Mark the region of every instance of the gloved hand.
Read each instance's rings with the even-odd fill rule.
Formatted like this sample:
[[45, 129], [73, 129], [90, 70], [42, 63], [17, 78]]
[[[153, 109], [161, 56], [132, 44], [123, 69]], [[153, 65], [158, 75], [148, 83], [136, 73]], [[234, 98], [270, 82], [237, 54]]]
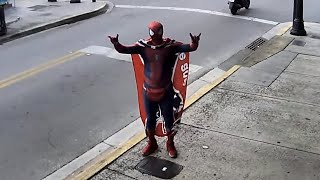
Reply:
[[114, 45], [119, 43], [118, 37], [120, 36], [117, 34], [116, 37], [112, 36], [108, 36], [108, 37], [110, 40], [113, 45], [114, 43]]
[[190, 38], [191, 36], [192, 43], [197, 43], [198, 44], [200, 39], [201, 33], [197, 36], [196, 35], [192, 35], [190, 32]]

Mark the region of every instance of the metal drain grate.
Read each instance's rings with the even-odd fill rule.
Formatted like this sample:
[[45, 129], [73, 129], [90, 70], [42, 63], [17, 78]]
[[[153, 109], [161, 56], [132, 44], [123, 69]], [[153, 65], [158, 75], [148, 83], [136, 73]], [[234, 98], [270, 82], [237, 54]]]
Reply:
[[257, 39], [247, 46], [246, 48], [254, 51], [266, 42], [266, 39], [260, 37], [260, 38]]
[[149, 156], [142, 160], [136, 165], [136, 169], [142, 173], [142, 174], [146, 174], [150, 175], [163, 179], [171, 179], [177, 175], [182, 171], [183, 167], [184, 166], [182, 166], [170, 161], [158, 158], [151, 156]]

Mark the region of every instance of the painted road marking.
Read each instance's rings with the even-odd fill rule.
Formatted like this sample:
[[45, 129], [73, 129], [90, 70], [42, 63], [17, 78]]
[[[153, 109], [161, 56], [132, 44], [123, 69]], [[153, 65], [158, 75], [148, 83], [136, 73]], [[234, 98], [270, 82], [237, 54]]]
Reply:
[[[119, 144], [114, 150], [105, 152], [93, 159], [91, 163], [83, 164], [83, 167], [74, 172], [70, 172], [70, 176], [65, 179], [74, 180], [86, 180], [90, 178], [95, 174], [105, 167], [111, 163], [134, 146], [140, 142], [146, 137], [145, 134], [144, 129], [141, 129], [141, 125], [135, 129], [140, 129], [140, 131], [136, 131], [133, 137], [131, 132], [129, 135], [125, 135], [126, 132], [130, 131], [130, 129], [138, 123], [142, 124], [140, 118], [127, 126], [124, 131], [119, 131], [120, 136], [116, 134], [114, 135], [116, 138], [108, 140], [108, 139], [103, 142], [108, 142], [114, 145]], [[205, 82], [205, 85], [197, 90], [192, 96], [186, 100], [186, 104], [184, 108], [185, 110], [189, 107], [203, 96], [212, 89], [218, 85], [227, 78], [239, 69], [240, 67], [239, 65], [235, 65], [230, 69], [222, 74], [221, 76], [217, 77], [211, 82], [207, 82], [200, 79], [196, 81], [200, 81]], [[208, 73], [208, 75], [212, 74], [221, 73], [221, 70], [213, 70]], [[129, 139], [121, 144], [120, 144], [119, 138], [124, 138]], [[192, 84], [187, 87], [189, 88]], [[53, 174], [48, 177], [53, 175]]]
[[117, 52], [114, 48], [112, 48], [101, 46], [90, 46], [86, 48], [85, 48], [79, 51], [82, 52], [92, 54], [98, 55], [102, 55], [113, 59], [120, 60], [128, 62], [132, 62], [131, 59], [131, 55], [127, 54], [121, 54]]
[[197, 65], [191, 64], [189, 64], [189, 75], [191, 75], [198, 71], [198, 70], [202, 69], [202, 67]]
[[[86, 179], [89, 175], [92, 176], [91, 172], [93, 172], [104, 167], [113, 161], [118, 157], [145, 138], [144, 128], [139, 118], [125, 128], [121, 130], [97, 145], [93, 148], [45, 178], [45, 180], [58, 179], [64, 179], [70, 176], [70, 178], [82, 179]], [[4, 80], [0, 81], [0, 88], [3, 88], [49, 69], [53, 67], [85, 55], [88, 54], [101, 54], [114, 59], [132, 62], [130, 55], [123, 55], [118, 53], [114, 49], [100, 46], [91, 46], [86, 48], [54, 60], [15, 75]], [[190, 74], [194, 73], [203, 67], [195, 65], [190, 64]], [[196, 92], [197, 96], [192, 96], [187, 100], [185, 108], [187, 108], [190, 104], [189, 99], [193, 100], [201, 97], [201, 92], [200, 94]], [[187, 87], [194, 92], [199, 89], [201, 90], [199, 86], [192, 88], [192, 84]], [[124, 144], [120, 145], [121, 140], [125, 140]], [[135, 132], [131, 130], [135, 128]], [[210, 71], [207, 75], [213, 72]], [[202, 80], [196, 80], [200, 81], [206, 82]]]
[[[89, 163], [93, 164], [99, 162], [96, 158], [102, 154], [102, 153], [106, 154], [110, 153], [118, 148], [124, 142], [126, 142], [130, 140], [138, 134], [144, 131], [144, 127], [142, 123], [141, 118], [138, 118], [127, 126], [111, 136], [91, 149], [62, 167], [50, 175], [44, 178], [43, 180], [50, 180], [65, 179], [69, 176], [72, 176], [73, 174], [77, 174], [77, 172], [81, 171], [83, 166]], [[91, 161], [94, 159], [96, 159], [95, 161]]]
[[[86, 54], [91, 54], [104, 55], [108, 57], [113, 59], [120, 60], [128, 62], [131, 62], [131, 56], [127, 54], [122, 54], [118, 53], [115, 49], [101, 46], [90, 46], [88, 47], [83, 49], [56, 59], [55, 59], [43, 64], [22, 72], [12, 76], [0, 81], [0, 89], [6, 87], [30, 77], [40, 73], [53, 67], [64, 63], [68, 61], [72, 60], [85, 55]], [[202, 68], [201, 66], [190, 64], [190, 69], [189, 73], [192, 74], [196, 72]]]
[[50, 61], [49, 62], [33, 68], [20, 73], [0, 81], [0, 89], [11, 85], [27, 78], [33, 76], [37, 74], [53, 67], [71, 60], [82, 56], [86, 54], [82, 52], [75, 52], [70, 54], [69, 54], [60, 58]]
[[[100, 160], [97, 160], [98, 156], [104, 157], [101, 161], [106, 158], [106, 156], [101, 156], [101, 152], [106, 152], [104, 154], [113, 153], [115, 158], [121, 153], [126, 152], [118, 149], [122, 142], [132, 141], [131, 137], [132, 138], [139, 143], [145, 137], [139, 135], [140, 139], [136, 137], [138, 133], [144, 132], [144, 127], [142, 123], [140, 117], [133, 122], [113, 135], [102, 142], [82, 155], [73, 160], [56, 171], [43, 179], [44, 180], [66, 179], [69, 176], [73, 178], [73, 175], [75, 175], [77, 180], [80, 177], [76, 176], [82, 170], [82, 166], [90, 164], [98, 167], [104, 166], [104, 163], [100, 162]], [[118, 53], [114, 48], [112, 48], [101, 46], [89, 46], [89, 47], [79, 50], [83, 55], [88, 54], [98, 55], [102, 55], [113, 59], [132, 63], [131, 62], [131, 55]], [[191, 64], [189, 73], [192, 74], [196, 72], [203, 67]], [[195, 89], [188, 86], [188, 90], [196, 91], [201, 87], [198, 87]], [[98, 163], [100, 165], [96, 165], [94, 162]], [[113, 161], [113, 157], [109, 160]], [[112, 152], [116, 150], [118, 152]]]
[[[121, 54], [117, 52], [114, 48], [112, 48], [101, 46], [90, 46], [86, 48], [85, 48], [79, 51], [81, 52], [90, 54], [101, 55], [117, 60], [119, 60], [129, 62], [131, 63], [132, 62], [131, 57], [131, 55], [127, 54]], [[197, 65], [191, 64], [189, 66], [190, 68], [189, 73], [190, 75], [196, 72], [201, 69], [202, 69], [202, 67]]]
[[70, 176], [70, 172], [74, 172], [81, 168], [84, 164], [90, 163], [91, 160], [95, 158], [103, 152], [109, 152], [114, 149], [111, 146], [104, 143], [100, 143], [94, 147], [79, 157], [78, 157], [68, 164], [69, 165], [64, 166], [58, 170], [50, 176], [48, 176], [42, 180], [60, 180], [65, 179], [69, 174]]
[[286, 23], [282, 23], [273, 28], [263, 35], [262, 38], [264, 38], [268, 40], [269, 40], [276, 35], [281, 36], [287, 32], [292, 26], [292, 22], [288, 22]]
[[[120, 130], [120, 131], [101, 143], [108, 143], [106, 144], [111, 145], [116, 149], [113, 151], [119, 151], [110, 153], [110, 151], [104, 152], [103, 155], [95, 158], [91, 160], [95, 162], [99, 162], [100, 166], [92, 164], [81, 164], [82, 168], [74, 172], [69, 171], [69, 179], [75, 179], [75, 177], [81, 177], [81, 179], [86, 179], [92, 176], [102, 168], [111, 163], [120, 156], [123, 155], [119, 152], [125, 143], [129, 143], [134, 145], [142, 141], [145, 137], [144, 133], [140, 134], [135, 131], [136, 134], [132, 137], [132, 133], [127, 135], [124, 133], [131, 129], [128, 127], [134, 126], [134, 128], [136, 123], [140, 123], [140, 126], [136, 128], [140, 131], [144, 130], [141, 127], [142, 124], [140, 119], [138, 119], [123, 129], [127, 129], [124, 131]], [[241, 67], [237, 65], [232, 68], [226, 72], [220, 69], [216, 68], [209, 72], [205, 75], [199, 79], [188, 85], [187, 92], [187, 101], [186, 103], [188, 107], [207, 92], [209, 91], [235, 72]], [[115, 145], [120, 143], [119, 138], [130, 139], [128, 138], [133, 137], [129, 141], [125, 141], [123, 145]], [[53, 177], [57, 172], [58, 174], [62, 171], [58, 170], [48, 177]], [[102, 166], [101, 162], [104, 162], [106, 159], [106, 161]], [[63, 172], [66, 178], [66, 175], [67, 172]], [[217, 77], [220, 73], [222, 76]], [[211, 76], [215, 76], [214, 80]], [[68, 164], [64, 166], [70, 166]]]
[[277, 25], [280, 23], [278, 22], [270, 21], [268, 20], [251, 17], [235, 15], [232, 15], [228, 13], [225, 13], [216, 11], [199, 9], [188, 8], [174, 7], [168, 7], [150, 6], [145, 6], [127, 5], [115, 5], [115, 7], [120, 8], [139, 9], [144, 9], [163, 10], [182, 11], [201, 13], [214, 15], [227, 17], [239, 19], [252, 21], [267, 24], [273, 25]]
[[[64, 179], [71, 174], [70, 178], [81, 179], [86, 179], [94, 174], [91, 172], [96, 172], [104, 167], [113, 161], [135, 145], [145, 138], [144, 129], [141, 122], [141, 119], [137, 119], [126, 127], [104, 141], [100, 143], [93, 148], [64, 166], [45, 178], [45, 180], [58, 179]], [[114, 50], [115, 49], [99, 46], [92, 46], [70, 54], [33, 68], [29, 70], [25, 71], [1, 81], [0, 82], [0, 88], [3, 88], [37, 74], [56, 66], [66, 62], [88, 54], [102, 54], [115, 59], [127, 61], [129, 56], [131, 63], [131, 59], [130, 55], [123, 56]], [[195, 65], [190, 64], [190, 74], [196, 72], [203, 67]], [[189, 99], [193, 100], [201, 97], [201, 93], [195, 93], [198, 97], [191, 96], [191, 98], [187, 99], [187, 103], [186, 108], [190, 105]], [[120, 144], [122, 139], [126, 140], [124, 144]], [[137, 131], [132, 131], [133, 127]]]

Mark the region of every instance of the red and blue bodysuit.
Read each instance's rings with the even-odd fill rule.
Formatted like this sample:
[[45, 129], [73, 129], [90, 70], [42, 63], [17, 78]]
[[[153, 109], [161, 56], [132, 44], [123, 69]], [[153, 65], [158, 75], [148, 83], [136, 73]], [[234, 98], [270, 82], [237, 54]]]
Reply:
[[173, 114], [173, 97], [174, 93], [172, 85], [172, 76], [173, 70], [177, 57], [177, 53], [194, 51], [195, 49], [188, 44], [181, 44], [169, 39], [163, 39], [163, 43], [161, 45], [155, 46], [151, 44], [152, 40], [148, 39], [149, 40], [139, 40], [135, 45], [131, 46], [124, 46], [120, 44], [115, 45], [115, 49], [120, 53], [131, 54], [139, 54], [142, 58], [144, 62], [144, 80], [145, 78], [144, 87], [144, 100], [145, 108], [147, 113], [147, 117], [146, 130], [154, 130], [156, 125], [156, 113], [159, 106], [165, 122], [166, 128], [169, 132], [172, 128], [174, 119]]
[[[170, 138], [174, 120], [173, 104], [174, 92], [172, 82], [172, 76], [175, 63], [178, 53], [195, 51], [197, 49], [200, 35], [198, 36], [193, 36], [190, 34], [192, 40], [192, 44], [182, 44], [168, 38], [163, 38], [163, 28], [161, 24], [157, 22], [153, 22], [148, 25], [150, 38], [146, 40], [140, 40], [131, 46], [127, 46], [121, 45], [118, 41], [118, 37], [109, 37], [115, 48], [119, 53], [130, 54], [139, 54], [143, 60], [144, 66], [144, 93], [143, 91], [145, 108], [147, 114], [146, 131], [149, 138], [149, 142], [143, 153], [144, 155], [148, 155], [153, 152], [158, 148], [154, 138], [154, 131], [156, 126], [157, 114], [159, 107], [163, 116], [168, 134], [168, 138]], [[172, 139], [169, 143], [171, 142], [171, 154], [167, 143], [168, 152], [171, 157], [176, 157], [177, 153], [173, 144], [173, 134]]]

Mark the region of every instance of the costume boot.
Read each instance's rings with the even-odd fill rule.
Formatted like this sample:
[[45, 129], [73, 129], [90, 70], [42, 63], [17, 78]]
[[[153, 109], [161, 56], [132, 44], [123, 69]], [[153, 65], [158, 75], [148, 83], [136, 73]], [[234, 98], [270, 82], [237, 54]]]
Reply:
[[166, 142], [167, 150], [168, 152], [170, 157], [172, 158], [176, 158], [177, 156], [177, 151], [174, 145], [174, 136], [176, 135], [176, 131], [174, 131], [169, 133], [168, 132], [167, 138], [168, 136], [167, 144]]
[[148, 131], [150, 130], [146, 131], [146, 134], [148, 138], [148, 142], [146, 146], [143, 150], [143, 156], [147, 156], [153, 153], [158, 149], [158, 145], [155, 138], [155, 131]]

